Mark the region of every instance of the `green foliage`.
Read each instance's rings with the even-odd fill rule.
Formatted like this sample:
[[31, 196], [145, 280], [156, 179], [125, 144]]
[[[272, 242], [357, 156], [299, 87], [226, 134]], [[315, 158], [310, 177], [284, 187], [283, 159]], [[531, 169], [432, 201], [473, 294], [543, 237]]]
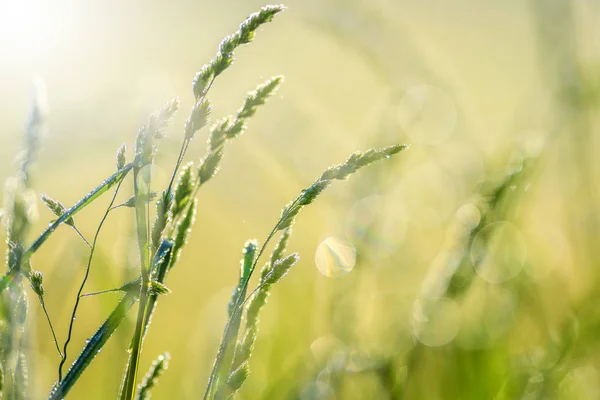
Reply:
[[[120, 146], [116, 155], [117, 170], [69, 208], [46, 195], [41, 195], [42, 201], [57, 218], [28, 246], [25, 238], [33, 221], [30, 210], [34, 204], [35, 196], [29, 184], [29, 169], [39, 145], [39, 135], [43, 128], [44, 113], [39, 101], [35, 102], [26, 133], [26, 152], [8, 198], [5, 218], [8, 229], [7, 271], [0, 281], [0, 292], [6, 291], [9, 303], [0, 304], [11, 310], [0, 328], [8, 327], [7, 338], [21, 337], [26, 328], [28, 301], [21, 281], [27, 279], [45, 314], [59, 355], [58, 377], [49, 394], [49, 399], [58, 400], [66, 396], [137, 303], [137, 315], [119, 395], [121, 400], [149, 399], [158, 378], [167, 367], [168, 353], [164, 353], [155, 360], [146, 376], [138, 387], [138, 373], [143, 344], [160, 297], [171, 292], [165, 283], [168, 274], [178, 261], [188, 241], [196, 217], [197, 193], [200, 187], [219, 172], [227, 141], [240, 137], [246, 131], [248, 122], [276, 91], [284, 79], [280, 76], [271, 77], [248, 93], [237, 112], [214, 123], [208, 134], [206, 155], [198, 162], [184, 163], [189, 143], [197, 133], [208, 124], [212, 105], [207, 95], [217, 77], [232, 65], [236, 48], [252, 41], [258, 28], [272, 19], [285, 8], [277, 5], [264, 7], [244, 20], [237, 31], [223, 40], [215, 57], [196, 74], [193, 85], [194, 104], [183, 128], [183, 142], [168, 185], [154, 192], [151, 172], [159, 142], [180, 106], [179, 99], [172, 100], [151, 116], [136, 133], [133, 162], [127, 163], [125, 143]], [[239, 280], [228, 305], [228, 320], [204, 397], [228, 398], [238, 391], [247, 380], [250, 372], [249, 363], [257, 333], [259, 312], [266, 302], [271, 286], [278, 283], [299, 260], [298, 253], [285, 255], [293, 221], [303, 207], [312, 203], [333, 180], [343, 180], [362, 167], [391, 156], [405, 149], [405, 144], [355, 153], [342, 164], [329, 168], [282, 211], [281, 217], [261, 247], [254, 239], [245, 244], [240, 269]], [[31, 258], [62, 223], [72, 226], [89, 247], [88, 257], [72, 310], [65, 340], [61, 350], [43, 297], [52, 286], [43, 286], [43, 272], [31, 269]], [[84, 294], [101, 231], [106, 221], [115, 212], [124, 212], [131, 208], [135, 214], [135, 227], [140, 266], [136, 277], [116, 288], [93, 293]], [[86, 342], [81, 352], [63, 377], [80, 301], [85, 296], [118, 291], [122, 297], [107, 318]], [[3, 378], [9, 377], [8, 398], [28, 398], [27, 367], [22, 341], [11, 339], [9, 346], [0, 348], [0, 365]], [[112, 189], [113, 194], [89, 242], [75, 227], [74, 216]], [[248, 295], [251, 278], [267, 245], [277, 232], [281, 236], [271, 256], [262, 271], [258, 286]], [[133, 195], [121, 203], [115, 203], [121, 186], [126, 183], [131, 170]], [[150, 229], [150, 214], [154, 210], [156, 216]], [[151, 202], [158, 197], [155, 210]], [[239, 332], [245, 320], [241, 338]]]

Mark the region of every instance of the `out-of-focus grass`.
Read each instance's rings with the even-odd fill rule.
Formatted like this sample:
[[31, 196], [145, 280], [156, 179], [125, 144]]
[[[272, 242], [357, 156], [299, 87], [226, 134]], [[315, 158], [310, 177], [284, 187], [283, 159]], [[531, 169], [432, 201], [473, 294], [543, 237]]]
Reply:
[[[300, 265], [274, 290], [262, 317], [258, 342], [251, 361], [252, 372], [240, 398], [335, 398], [521, 398], [596, 398], [600, 389], [597, 339], [599, 326], [594, 304], [597, 298], [598, 166], [592, 150], [598, 148], [597, 77], [600, 36], [597, 6], [590, 2], [386, 1], [290, 1], [290, 10], [249, 49], [239, 50], [235, 66], [215, 88], [213, 99], [217, 110], [236, 109], [238, 100], [260, 77], [283, 73], [287, 82], [264, 114], [258, 115], [243, 140], [232, 144], [218, 178], [200, 195], [197, 223], [188, 248], [168, 284], [174, 293], [164, 298], [144, 347], [141, 369], [145, 370], [156, 354], [168, 350], [173, 358], [153, 396], [197, 399], [203, 390], [226, 317], [226, 304], [237, 278], [240, 246], [250, 237], [265, 237], [283, 205], [328, 165], [356, 149], [393, 142], [411, 142], [412, 148], [393, 169], [377, 167], [362, 172], [344, 188], [335, 185], [297, 224], [290, 248], [301, 253]], [[28, 83], [33, 72], [45, 77], [51, 105], [49, 128], [35, 172], [35, 189], [71, 204], [113, 170], [113, 151], [125, 138], [129, 143], [149, 112], [177, 94], [189, 93], [190, 78], [239, 19], [260, 6], [258, 2], [77, 2], [60, 0], [46, 13], [46, 35], [36, 35], [26, 47], [7, 31], [2, 31], [0, 74], [1, 109], [0, 178], [8, 176], [25, 114]], [[446, 251], [458, 236], [457, 221], [475, 219], [478, 211], [468, 207], [481, 182], [501, 178], [516, 155], [528, 152], [539, 157], [524, 181], [510, 189], [514, 202], [499, 219], [510, 222], [507, 237], [493, 248], [492, 259], [512, 272], [506, 281], [485, 280], [478, 274], [464, 295], [443, 302], [431, 340], [414, 337], [414, 304], [428, 275], [454, 255]], [[60, 338], [65, 338], [72, 300], [85, 265], [86, 248], [69, 230], [61, 230], [35, 257], [34, 266], [45, 273], [46, 301]], [[134, 273], [133, 217], [108, 220], [89, 282], [89, 291], [115, 287]], [[73, 398], [111, 398], [117, 392], [133, 322], [121, 328], [74, 389]], [[37, 303], [30, 306], [38, 328], [32, 341], [34, 398], [42, 398], [55, 378], [57, 358]], [[318, 272], [313, 256], [319, 244], [329, 236], [349, 240], [357, 249], [356, 267], [343, 277], [329, 278]], [[117, 301], [111, 294], [83, 300], [74, 343], [78, 348]], [[175, 157], [181, 130], [174, 130], [162, 147], [155, 178], [165, 181]], [[77, 221], [82, 232], [93, 233], [105, 204], [93, 204]], [[190, 157], [199, 157], [206, 143], [199, 137], [191, 144]], [[38, 232], [52, 216], [41, 209]], [[191, 107], [192, 97], [185, 95], [181, 101]], [[410, 367], [411, 353], [419, 361]]]

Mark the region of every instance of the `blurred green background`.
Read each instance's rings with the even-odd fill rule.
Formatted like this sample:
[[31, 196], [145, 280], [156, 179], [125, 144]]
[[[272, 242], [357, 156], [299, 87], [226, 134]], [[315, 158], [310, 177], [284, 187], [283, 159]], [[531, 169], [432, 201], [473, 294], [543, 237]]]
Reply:
[[[211, 93], [215, 118], [235, 112], [247, 92], [268, 77], [283, 73], [286, 83], [252, 121], [246, 134], [227, 148], [219, 176], [199, 192], [198, 218], [183, 258], [166, 283], [174, 292], [161, 300], [143, 349], [142, 372], [160, 352], [169, 351], [173, 359], [154, 394], [155, 398], [198, 399], [203, 392], [226, 318], [226, 305], [237, 277], [243, 243], [251, 237], [262, 241], [277, 220], [281, 208], [331, 164], [340, 162], [353, 150], [409, 142], [412, 149], [333, 187], [299, 217], [289, 250], [301, 252], [301, 261], [273, 292], [262, 316], [258, 341], [251, 362], [251, 375], [238, 398], [362, 399], [397, 398], [419, 399], [600, 398], [599, 319], [594, 306], [599, 298], [598, 249], [598, 105], [600, 82], [600, 4], [592, 1], [380, 0], [289, 0], [287, 11], [258, 32], [255, 42], [237, 51], [235, 65], [219, 79]], [[154, 175], [158, 187], [168, 179], [183, 135], [183, 121], [193, 104], [191, 81], [196, 71], [215, 54], [222, 37], [235, 31], [240, 21], [264, 4], [257, 1], [150, 1], [0, 0], [0, 179], [12, 175], [28, 108], [31, 77], [38, 75], [45, 79], [50, 107], [48, 126], [33, 178], [35, 190], [71, 205], [114, 171], [114, 152], [123, 141], [131, 146], [138, 127], [165, 102], [179, 95], [183, 106], [166, 139], [162, 141]], [[33, 259], [33, 266], [44, 273], [47, 306], [63, 342], [77, 287], [83, 275], [88, 250], [72, 231], [61, 228]], [[133, 212], [121, 209], [105, 225], [86, 292], [116, 287], [137, 273]], [[116, 397], [134, 323], [129, 320], [86, 371], [69, 398], [96, 399]], [[30, 297], [32, 397], [43, 398], [56, 377], [58, 359], [39, 305]], [[437, 299], [423, 315], [422, 295], [446, 267], [461, 259], [461, 274], [484, 252], [487, 260], [464, 291]], [[118, 295], [110, 294], [83, 299], [70, 352], [73, 357], [116, 303]], [[486, 183], [501, 180], [522, 157], [528, 160], [521, 180], [508, 188], [490, 223], [477, 199]], [[79, 228], [91, 238], [108, 198], [95, 203], [77, 218]], [[201, 132], [192, 143], [187, 159], [196, 160], [204, 154], [205, 138]], [[455, 245], [464, 233], [485, 222], [468, 246]], [[40, 205], [37, 233], [53, 216]]]

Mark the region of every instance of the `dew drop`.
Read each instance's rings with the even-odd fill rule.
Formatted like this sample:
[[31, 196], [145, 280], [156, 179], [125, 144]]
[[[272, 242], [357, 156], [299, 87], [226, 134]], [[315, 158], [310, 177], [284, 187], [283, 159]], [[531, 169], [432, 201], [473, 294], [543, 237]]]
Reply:
[[315, 261], [318, 269], [325, 277], [337, 277], [342, 276], [350, 272], [354, 267], [356, 260], [356, 250], [352, 244], [344, 240], [334, 237], [329, 237], [322, 242], [318, 247], [315, 253]]

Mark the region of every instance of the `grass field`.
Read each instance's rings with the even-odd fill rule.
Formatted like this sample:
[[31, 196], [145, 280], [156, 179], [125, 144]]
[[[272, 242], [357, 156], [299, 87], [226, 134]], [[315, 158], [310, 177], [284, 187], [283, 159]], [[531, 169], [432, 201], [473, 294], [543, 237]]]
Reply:
[[[600, 231], [600, 164], [597, 160], [600, 90], [600, 5], [584, 0], [531, 0], [525, 1], [291, 0], [287, 10], [259, 30], [253, 42], [236, 49], [235, 62], [211, 87], [212, 123], [238, 110], [247, 93], [272, 76], [283, 75], [286, 81], [249, 122], [244, 136], [228, 143], [218, 174], [198, 192], [196, 221], [184, 251], [166, 283], [171, 293], [161, 297], [141, 352], [138, 383], [159, 353], [170, 352], [169, 366], [152, 392], [154, 398], [198, 399], [203, 396], [228, 317], [227, 306], [239, 278], [243, 244], [253, 237], [261, 244], [277, 222], [282, 208], [331, 166], [355, 151], [407, 142], [411, 148], [360, 171], [346, 182], [336, 182], [298, 216], [287, 252], [299, 252], [300, 260], [272, 290], [264, 307], [246, 381], [235, 397], [248, 399], [600, 399], [600, 315], [595, 306], [600, 297], [597, 241]], [[3, 209], [10, 209], [10, 177], [14, 176], [30, 106], [32, 77], [43, 78], [50, 108], [29, 183], [37, 196], [37, 213], [25, 241], [30, 244], [56, 217], [38, 199], [42, 192], [70, 207], [115, 171], [115, 151], [125, 141], [131, 162], [137, 130], [165, 103], [178, 95], [182, 107], [167, 130], [151, 168], [153, 189], [167, 186], [182, 142], [185, 120], [197, 99], [191, 90], [194, 74], [215, 56], [222, 38], [238, 29], [239, 22], [265, 4], [255, 1], [53, 1], [0, 2], [0, 179], [5, 182]], [[90, 250], [74, 231], [64, 225], [32, 256], [32, 268], [44, 272], [45, 304], [62, 348]], [[100, 233], [85, 293], [115, 288], [140, 276], [140, 262], [135, 213], [122, 207], [111, 212]], [[116, 398], [119, 392], [137, 316], [134, 308], [68, 394], [73, 399]], [[60, 359], [36, 294], [26, 285], [29, 302], [23, 346], [28, 359], [29, 398], [44, 399], [57, 378]], [[122, 297], [117, 292], [81, 298], [65, 369]], [[76, 216], [77, 228], [90, 242], [111, 198], [107, 193]], [[207, 128], [190, 142], [185, 161], [197, 161], [206, 153]], [[130, 176], [116, 199], [118, 205], [134, 194]], [[10, 330], [14, 324], [4, 315], [0, 328]], [[2, 355], [11, 345], [2, 338]]]

